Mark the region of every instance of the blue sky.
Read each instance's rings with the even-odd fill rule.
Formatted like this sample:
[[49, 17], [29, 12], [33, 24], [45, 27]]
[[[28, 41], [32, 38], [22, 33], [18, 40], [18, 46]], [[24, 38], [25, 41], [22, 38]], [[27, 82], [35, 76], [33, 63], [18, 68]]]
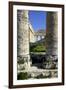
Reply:
[[40, 30], [38, 29], [42, 29], [46, 30], [46, 12], [44, 11], [29, 11], [29, 18], [30, 22], [32, 25], [35, 31]]

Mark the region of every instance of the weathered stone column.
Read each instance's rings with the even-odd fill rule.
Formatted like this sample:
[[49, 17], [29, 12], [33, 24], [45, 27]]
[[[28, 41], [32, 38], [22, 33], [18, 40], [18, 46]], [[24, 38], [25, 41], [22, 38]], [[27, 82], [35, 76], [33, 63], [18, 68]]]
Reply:
[[53, 59], [57, 59], [58, 55], [58, 19], [57, 12], [48, 12], [47, 15], [47, 25], [46, 38], [46, 48], [47, 52], [46, 50], [47, 57], [51, 57]]
[[24, 61], [26, 66], [25, 67], [25, 68], [29, 68], [30, 67], [29, 60], [30, 62], [29, 48], [29, 33], [28, 20], [28, 11], [26, 10], [18, 10], [17, 13], [17, 52], [18, 60], [23, 60]]

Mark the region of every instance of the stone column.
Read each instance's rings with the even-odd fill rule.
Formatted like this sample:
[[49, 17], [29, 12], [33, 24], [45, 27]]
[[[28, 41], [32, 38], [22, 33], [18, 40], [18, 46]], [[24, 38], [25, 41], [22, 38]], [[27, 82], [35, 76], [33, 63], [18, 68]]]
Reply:
[[47, 15], [47, 25], [46, 38], [46, 51], [47, 57], [51, 57], [51, 59], [57, 59], [58, 55], [58, 19], [57, 12], [48, 12]]
[[38, 41], [38, 36], [36, 36], [36, 41]]
[[42, 37], [40, 34], [40, 39], [41, 41]]
[[18, 10], [17, 13], [17, 54], [18, 60], [24, 60], [25, 64], [26, 62], [26, 67], [24, 68], [29, 68], [30, 66], [29, 62], [30, 58], [29, 51], [29, 33], [28, 20], [28, 11], [26, 10]]

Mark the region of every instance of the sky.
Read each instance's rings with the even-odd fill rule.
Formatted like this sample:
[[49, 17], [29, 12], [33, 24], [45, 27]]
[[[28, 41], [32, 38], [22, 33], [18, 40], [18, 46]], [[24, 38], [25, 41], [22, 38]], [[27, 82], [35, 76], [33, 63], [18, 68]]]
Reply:
[[34, 29], [34, 31], [38, 31], [38, 30], [42, 29], [46, 30], [46, 12], [44, 11], [29, 11], [29, 20]]

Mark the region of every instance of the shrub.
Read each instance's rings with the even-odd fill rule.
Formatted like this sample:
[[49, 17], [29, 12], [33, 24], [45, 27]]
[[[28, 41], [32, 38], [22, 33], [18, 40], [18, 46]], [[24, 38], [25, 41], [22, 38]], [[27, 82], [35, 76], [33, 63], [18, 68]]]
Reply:
[[38, 45], [32, 48], [30, 48], [30, 51], [33, 52], [45, 52], [46, 50], [45, 46], [41, 45]]
[[20, 72], [17, 76], [18, 81], [19, 80], [23, 80], [28, 79], [28, 75], [27, 72]]

